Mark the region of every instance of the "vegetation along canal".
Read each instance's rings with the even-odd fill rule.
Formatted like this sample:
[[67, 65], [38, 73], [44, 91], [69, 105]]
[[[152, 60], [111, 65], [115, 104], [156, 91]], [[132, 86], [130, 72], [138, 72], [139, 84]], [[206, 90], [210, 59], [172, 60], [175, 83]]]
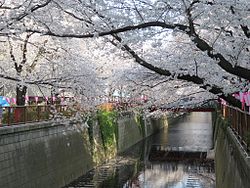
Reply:
[[100, 166], [66, 186], [67, 188], [72, 187], [102, 187], [107, 188], [118, 187], [131, 188], [135, 187], [154, 188], [189, 188], [193, 187], [198, 188], [215, 188], [215, 183], [214, 164], [213, 159], [209, 159], [209, 156], [213, 147], [212, 134], [212, 122], [211, 113], [203, 112], [193, 112], [182, 117], [172, 125], [162, 130], [158, 133], [137, 144], [131, 148], [125, 153], [121, 154], [115, 159], [104, 165]]

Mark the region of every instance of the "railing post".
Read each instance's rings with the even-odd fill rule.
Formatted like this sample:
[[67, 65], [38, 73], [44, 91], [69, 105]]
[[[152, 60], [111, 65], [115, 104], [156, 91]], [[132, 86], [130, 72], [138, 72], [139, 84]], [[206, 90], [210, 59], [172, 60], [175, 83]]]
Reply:
[[37, 121], [41, 120], [40, 119], [40, 106], [37, 106]]
[[46, 113], [48, 113], [48, 120], [52, 119], [51, 118], [50, 106], [46, 106]]
[[8, 126], [10, 126], [10, 122], [11, 108], [13, 107], [8, 107], [8, 116], [7, 120], [8, 118], [7, 122]]
[[24, 115], [24, 123], [28, 122], [27, 121], [27, 112], [26, 108], [28, 107], [24, 106], [24, 111], [23, 109]]
[[230, 127], [234, 132], [240, 142], [245, 146], [247, 150], [250, 144], [250, 114], [247, 112], [243, 110], [236, 108], [222, 105], [221, 108], [221, 113], [224, 118], [228, 119], [230, 123]]

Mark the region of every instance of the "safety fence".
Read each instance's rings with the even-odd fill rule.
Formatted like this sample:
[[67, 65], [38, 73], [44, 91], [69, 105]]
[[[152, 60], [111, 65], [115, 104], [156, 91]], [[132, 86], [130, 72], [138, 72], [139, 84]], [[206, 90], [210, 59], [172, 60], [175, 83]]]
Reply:
[[[56, 117], [70, 117], [74, 116], [77, 112], [84, 113], [88, 112], [84, 109], [78, 104], [67, 105], [57, 104], [53, 104], [51, 105], [34, 105], [20, 106], [0, 107], [0, 126], [7, 126], [26, 123], [43, 121], [48, 120], [50, 120]], [[98, 106], [96, 107], [99, 109], [107, 110], [109, 111], [113, 110], [120, 111], [128, 111], [129, 108], [133, 108], [137, 106], [139, 106], [139, 104], [137, 104], [120, 102], [118, 103], [105, 103]]]
[[221, 112], [223, 117], [228, 121], [231, 128], [237, 137], [246, 148], [249, 149], [250, 145], [250, 116], [249, 112], [243, 111], [237, 108], [231, 107], [226, 105], [222, 105], [221, 108]]
[[35, 106], [22, 106], [6, 107], [2, 107], [0, 110], [1, 110], [0, 123], [1, 126], [8, 126], [18, 124], [28, 123], [32, 122], [36, 122], [53, 119], [56, 115], [60, 115], [64, 116], [69, 117], [75, 114], [77, 110], [73, 108], [65, 105], [46, 105], [40, 106], [42, 105], [37, 105]]

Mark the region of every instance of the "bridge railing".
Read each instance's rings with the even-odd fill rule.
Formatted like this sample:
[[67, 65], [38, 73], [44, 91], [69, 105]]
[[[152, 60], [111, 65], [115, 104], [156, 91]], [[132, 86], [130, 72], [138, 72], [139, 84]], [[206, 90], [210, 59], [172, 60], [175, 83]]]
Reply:
[[56, 114], [58, 114], [66, 116], [72, 116], [75, 112], [67, 106], [65, 105], [42, 105], [44, 106], [38, 105], [34, 105], [36, 106], [22, 106], [6, 107], [2, 107], [2, 115], [0, 123], [1, 126], [7, 126], [26, 123], [43, 121], [52, 119], [55, 115]]
[[222, 105], [221, 108], [221, 112], [223, 117], [229, 121], [230, 128], [231, 128], [237, 137], [246, 148], [249, 148], [250, 146], [250, 116], [249, 112], [243, 111], [237, 108], [231, 107], [224, 105]]

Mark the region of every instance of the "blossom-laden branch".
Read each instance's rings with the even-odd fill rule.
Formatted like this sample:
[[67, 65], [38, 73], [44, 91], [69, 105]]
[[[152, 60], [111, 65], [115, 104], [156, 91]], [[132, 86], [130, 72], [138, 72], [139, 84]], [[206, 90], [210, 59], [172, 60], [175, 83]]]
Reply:
[[241, 66], [235, 65], [234, 67], [232, 63], [231, 63], [220, 53], [216, 52], [212, 46], [211, 46], [204, 40], [194, 32], [194, 27], [192, 30], [193, 25], [189, 26], [180, 24], [168, 24], [164, 22], [158, 21], [155, 21], [151, 22], [147, 22], [135, 25], [127, 26], [106, 31], [96, 33], [84, 34], [72, 34], [68, 33], [62, 34], [55, 33], [51, 31], [44, 32], [37, 30], [33, 30], [29, 29], [25, 31], [28, 32], [32, 32], [39, 33], [45, 35], [67, 38], [92, 38], [98, 36], [105, 36], [117, 34], [127, 32], [133, 30], [150, 28], [151, 27], [160, 27], [165, 29], [178, 30], [187, 34], [191, 39], [198, 49], [202, 51], [207, 53], [208, 57], [212, 59], [217, 61], [219, 66], [227, 72], [250, 81], [250, 70]]
[[[235, 99], [232, 95], [227, 95], [223, 92], [223, 88], [220, 87], [216, 85], [211, 85], [207, 83], [204, 82], [206, 81], [202, 78], [196, 75], [182, 74], [171, 73], [169, 70], [163, 69], [159, 67], [154, 66], [149, 63], [143, 59], [131, 48], [126, 44], [122, 44], [122, 40], [119, 36], [115, 35], [112, 36], [119, 42], [119, 45], [117, 44], [117, 46], [119, 46], [122, 45], [123, 49], [133, 57], [137, 63], [146, 68], [158, 74], [163, 76], [172, 77], [176, 79], [182, 80], [194, 83], [198, 85], [199, 85], [200, 88], [204, 89], [217, 96], [223, 99], [232, 105], [239, 107], [240, 107], [240, 105], [239, 101]], [[113, 43], [115, 46], [116, 44], [115, 42], [114, 42]]]
[[67, 76], [58, 77], [46, 79], [32, 80], [23, 80], [20, 78], [15, 77], [6, 75], [7, 74], [0, 74], [0, 78], [5, 80], [8, 81], [12, 81], [17, 83], [21, 83], [27, 85], [38, 85], [44, 87], [53, 86], [51, 87], [58, 88], [64, 88], [73, 89], [72, 83], [76, 83], [75, 84], [79, 82], [79, 78], [84, 77], [86, 77], [86, 75], [77, 75], [71, 76], [71, 77], [67, 75]]
[[[7, 22], [7, 24], [0, 28], [0, 31], [2, 31], [7, 28], [11, 27], [14, 23], [21, 21], [26, 17], [32, 13], [33, 13], [38, 10], [47, 6], [52, 0], [46, 0], [45, 2], [41, 4], [37, 4], [29, 8], [25, 9], [25, 11], [23, 13], [19, 14], [18, 13], [16, 17], [11, 18], [11, 20]], [[13, 8], [14, 7], [7, 7], [3, 6], [3, 3], [2, 6], [0, 8], [1, 9], [17, 10], [22, 7], [21, 5]]]
[[[122, 33], [128, 32], [128, 31], [145, 29], [153, 27], [159, 27], [165, 29], [169, 29], [182, 32], [187, 34], [199, 50], [207, 53], [207, 56], [216, 61], [221, 68], [229, 73], [245, 79], [250, 80], [250, 70], [237, 64], [235, 65], [226, 59], [224, 55], [218, 52], [204, 39], [199, 36], [195, 30], [195, 26], [194, 19], [191, 15], [195, 5], [202, 3], [204, 3], [208, 6], [216, 6], [216, 3], [207, 2], [203, 2], [199, 0], [194, 0], [188, 5], [185, 0], [182, 0], [185, 8], [185, 12], [188, 19], [188, 25], [182, 24], [177, 24], [171, 23], [164, 21], [144, 21], [147, 19], [142, 19], [142, 23], [117, 28], [111, 27], [106, 27], [111, 29], [105, 31], [95, 30], [91, 33], [87, 32], [82, 34], [65, 32], [66, 33], [58, 33], [48, 28], [50, 27], [48, 26], [42, 30], [38, 29], [24, 29], [25, 32], [33, 32], [38, 33], [42, 35], [46, 35], [59, 37], [66, 38], [92, 38], [98, 36], [105, 36]], [[69, 16], [78, 21], [86, 25], [90, 25], [94, 28], [96, 27], [93, 21], [94, 20], [82, 18], [78, 16], [74, 13], [68, 10], [55, 1], [47, 0], [45, 3], [33, 6], [29, 12], [33, 12], [48, 5], [52, 1], [58, 8]], [[248, 39], [250, 35], [248, 26], [244, 25], [241, 25], [241, 28], [247, 37]], [[91, 7], [86, 8], [93, 10], [91, 11], [103, 20], [105, 16], [100, 14], [97, 10]], [[29, 14], [26, 12], [15, 18], [16, 22], [21, 20]], [[232, 5], [230, 8], [232, 14], [235, 14], [235, 8]], [[9, 33], [5, 33], [1, 32], [0, 35], [9, 35]], [[136, 8], [138, 14], [138, 8]], [[43, 24], [46, 25], [46, 23]]]
[[[198, 35], [195, 30], [195, 26], [198, 26], [194, 23], [194, 19], [192, 16], [192, 9], [195, 4], [202, 3], [198, 0], [195, 0], [188, 5], [183, 0], [186, 10], [186, 15], [188, 19], [187, 25], [183, 24], [172, 24], [166, 20], [164, 21], [158, 21], [161, 19], [157, 19], [157, 21], [146, 21], [149, 19], [144, 19], [143, 15], [140, 16], [142, 23], [137, 24], [133, 25], [129, 25], [120, 27], [106, 27], [110, 29], [101, 30], [101, 27], [96, 26], [91, 19], [83, 19], [79, 17], [72, 12], [68, 11], [70, 9], [64, 9], [61, 6], [60, 8], [65, 13], [82, 23], [90, 24], [94, 28], [90, 34], [88, 31], [81, 34], [75, 33], [70, 33], [67, 29], [67, 32], [63, 33], [57, 32], [49, 27], [49, 25], [44, 29], [29, 29], [18, 31], [19, 32], [31, 32], [38, 33], [42, 35], [46, 35], [59, 37], [64, 38], [92, 38], [98, 36], [113, 36], [116, 40], [122, 44], [123, 49], [129, 53], [136, 61], [139, 64], [159, 74], [159, 75], [170, 76], [180, 79], [190, 81], [200, 85], [200, 87], [208, 90], [212, 93], [216, 94], [221, 97], [230, 102], [230, 97], [223, 94], [222, 88], [218, 87], [218, 86], [206, 84], [205, 80], [201, 78], [196, 74], [195, 76], [186, 74], [187, 75], [174, 74], [169, 71], [155, 66], [147, 62], [136, 54], [129, 46], [122, 43], [122, 39], [117, 35], [120, 33], [125, 33], [134, 30], [138, 30], [147, 29], [152, 27], [156, 27], [166, 29], [174, 30], [186, 34], [192, 41], [200, 51], [205, 52], [208, 57], [216, 61], [221, 68], [229, 73], [245, 79], [250, 80], [250, 69], [242, 67], [238, 65], [233, 66], [233, 63], [226, 59], [226, 56], [216, 51], [213, 46], [208, 43], [205, 39]], [[247, 38], [249, 38], [249, 28], [245, 25], [241, 25], [241, 28]], [[19, 21], [28, 15], [24, 14], [16, 18], [15, 21]], [[1, 32], [0, 35], [9, 35], [8, 31], [5, 33]], [[206, 3], [210, 6], [214, 6], [214, 3]], [[43, 6], [35, 8], [34, 7], [34, 11]], [[48, 4], [51, 0], [47, 0], [46, 3]], [[137, 13], [140, 13], [136, 6]], [[96, 9], [91, 10], [96, 13]], [[233, 7], [230, 11], [234, 11]]]

